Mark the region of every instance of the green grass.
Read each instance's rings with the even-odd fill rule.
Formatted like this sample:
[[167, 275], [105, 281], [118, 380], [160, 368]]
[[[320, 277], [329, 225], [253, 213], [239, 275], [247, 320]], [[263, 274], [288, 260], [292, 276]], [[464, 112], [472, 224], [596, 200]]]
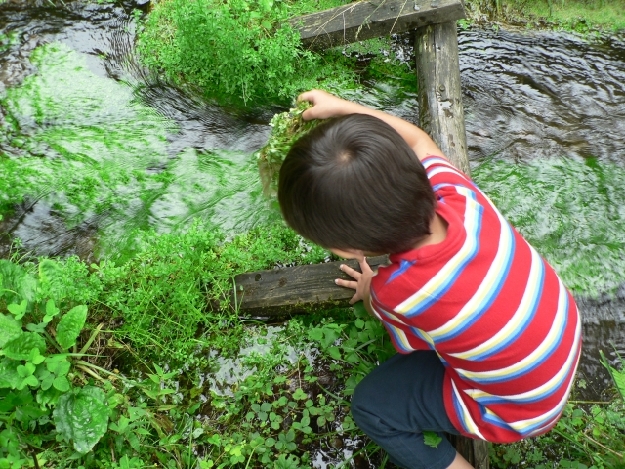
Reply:
[[345, 3], [339, 0], [319, 3], [311, 0], [303, 2], [264, 0], [236, 0], [225, 3], [214, 0], [199, 0], [192, 2], [184, 0], [165, 0], [155, 4], [140, 31], [138, 47], [142, 61], [180, 84], [190, 84], [201, 89], [206, 97], [223, 104], [248, 105], [279, 101], [287, 104], [300, 92], [315, 87], [340, 89], [352, 86], [355, 78], [348, 59], [337, 52], [329, 52], [324, 57], [303, 48], [300, 43], [299, 33], [286, 23], [289, 18], [321, 8], [327, 8]]
[[533, 27], [539, 26], [585, 33], [595, 30], [602, 30], [616, 32], [625, 29], [625, 10], [622, 0], [468, 0], [467, 4], [476, 18], [481, 13], [485, 13], [492, 19], [510, 20], [528, 22], [528, 26]]
[[[358, 431], [349, 413], [349, 399], [358, 381], [395, 352], [380, 321], [369, 316], [361, 305], [293, 318], [275, 326], [241, 318], [227, 305], [198, 315], [213, 293], [227, 289], [230, 276], [239, 271], [266, 267], [274, 260], [318, 259], [322, 252], [308, 250], [289, 230], [263, 229], [224, 242], [212, 234], [193, 230], [187, 235], [146, 236], [141, 254], [121, 265], [88, 266], [76, 259], [0, 263], [0, 288], [11, 288], [6, 303], [0, 301], [3, 330], [8, 331], [6, 304], [24, 297], [42, 305], [51, 297], [63, 312], [78, 301], [88, 305], [88, 325], [76, 344], [89, 355], [73, 361], [67, 377], [73, 388], [68, 397], [99, 388], [100, 419], [108, 423], [89, 441], [95, 445], [91, 451], [77, 451], [78, 438], [56, 428], [50, 416], [62, 393], [40, 389], [0, 390], [4, 405], [0, 406], [0, 467], [34, 467], [35, 456], [39, 467], [138, 468], [155, 466], [170, 468], [234, 468], [304, 469], [310, 467], [317, 447], [341, 463], [350, 463], [340, 447], [361, 441], [353, 450], [369, 461], [384, 461], [384, 455]], [[491, 467], [549, 469], [564, 467], [580, 469], [615, 469], [623, 466], [625, 409], [617, 393], [611, 402], [600, 403], [570, 402], [555, 430], [544, 436], [512, 445], [495, 445], [491, 454]], [[622, 366], [610, 370], [622, 394], [625, 375]], [[45, 361], [33, 375], [45, 381]], [[51, 348], [44, 354], [50, 363], [59, 353]], [[205, 332], [198, 337], [193, 327], [202, 324]], [[41, 326], [36, 321], [26, 326], [31, 332]], [[216, 275], [213, 287], [203, 281]], [[143, 335], [149, 334], [153, 340], [144, 343]], [[177, 331], [167, 323], [178, 323]]]

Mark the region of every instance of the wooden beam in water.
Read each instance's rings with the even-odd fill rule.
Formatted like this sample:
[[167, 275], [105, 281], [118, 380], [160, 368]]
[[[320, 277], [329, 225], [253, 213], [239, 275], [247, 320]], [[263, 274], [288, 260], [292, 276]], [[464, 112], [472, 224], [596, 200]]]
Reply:
[[[354, 293], [351, 289], [336, 285], [334, 281], [337, 278], [351, 279], [338, 268], [342, 264], [347, 264], [354, 268], [358, 268], [358, 262], [351, 260], [336, 262], [330, 262], [322, 264], [297, 266], [242, 274], [235, 277], [236, 298], [239, 310], [243, 313], [258, 316], [279, 316], [284, 314], [324, 308], [331, 306], [347, 306]], [[388, 264], [388, 256], [380, 256], [367, 259], [372, 269], [376, 269], [379, 265]]]
[[315, 49], [321, 49], [348, 44], [359, 41], [417, 29], [426, 25], [454, 21], [466, 17], [462, 0], [370, 0], [353, 3], [332, 9], [295, 18], [290, 21], [291, 25], [300, 31], [303, 44], [307, 47]]

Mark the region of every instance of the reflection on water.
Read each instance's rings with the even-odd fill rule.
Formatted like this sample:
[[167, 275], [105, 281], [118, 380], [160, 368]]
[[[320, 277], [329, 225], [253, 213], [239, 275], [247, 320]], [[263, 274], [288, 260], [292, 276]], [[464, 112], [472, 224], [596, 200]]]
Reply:
[[[78, 253], [84, 257], [109, 256], [132, 247], [132, 230], [149, 228], [161, 232], [183, 230], [193, 221], [201, 220], [207, 228], [236, 232], [279, 218], [263, 198], [253, 152], [263, 145], [269, 134], [268, 120], [280, 109], [227, 110], [205, 102], [190, 90], [180, 90], [150, 75], [137, 64], [132, 52], [135, 32], [132, 12], [138, 3], [90, 5], [67, 1], [62, 8], [40, 2], [14, 2], [0, 5], [0, 169], [0, 255], [6, 255], [13, 237], [21, 238], [24, 248], [42, 255]], [[568, 285], [576, 290], [586, 326], [583, 373], [601, 382], [607, 378], [597, 360], [600, 347], [613, 359], [617, 350], [625, 356], [625, 304], [621, 292], [625, 279], [625, 43], [613, 38], [589, 42], [569, 35], [540, 32], [519, 33], [472, 30], [459, 32], [461, 70], [469, 151], [475, 178], [517, 228], [557, 267]], [[388, 83], [372, 83], [368, 88], [350, 93], [352, 98], [415, 122], [417, 114], [415, 97]]]
[[603, 162], [612, 162], [622, 165], [625, 159], [625, 42], [612, 38], [589, 42], [564, 33], [536, 32], [515, 33], [478, 30], [459, 34], [460, 62], [470, 157], [476, 159], [496, 154], [498, 158], [521, 160], [559, 156], [597, 157]]

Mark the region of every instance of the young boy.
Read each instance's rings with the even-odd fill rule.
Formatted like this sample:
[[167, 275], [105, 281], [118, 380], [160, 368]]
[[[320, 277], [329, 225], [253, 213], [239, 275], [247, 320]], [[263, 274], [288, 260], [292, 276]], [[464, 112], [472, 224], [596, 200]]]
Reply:
[[[340, 256], [359, 260], [361, 273], [343, 265], [340, 269], [355, 280], [336, 280], [336, 284], [356, 290], [351, 303], [362, 300], [368, 311], [383, 322], [399, 353], [364, 378], [355, 389], [351, 409], [356, 423], [369, 437], [387, 451], [392, 461], [402, 468], [471, 468], [444, 438], [436, 449], [424, 444], [423, 431], [447, 432], [499, 443], [511, 442], [546, 432], [557, 422], [570, 391], [581, 348], [581, 326], [577, 307], [555, 272], [503, 217], [472, 181], [449, 163], [432, 140], [420, 128], [391, 115], [352, 103], [315, 89], [299, 96], [314, 105], [303, 114], [304, 119], [331, 119], [294, 144], [280, 170], [278, 196], [285, 221], [299, 233]], [[364, 256], [390, 253], [391, 265], [372, 273]]]

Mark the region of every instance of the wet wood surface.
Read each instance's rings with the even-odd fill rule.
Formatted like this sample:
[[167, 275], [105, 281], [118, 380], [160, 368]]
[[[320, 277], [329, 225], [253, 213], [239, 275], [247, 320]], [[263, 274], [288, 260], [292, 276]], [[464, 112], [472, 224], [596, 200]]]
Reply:
[[469, 168], [459, 66], [457, 34], [455, 21], [441, 24], [424, 26], [416, 31], [415, 42], [416, 72], [418, 85], [419, 123], [420, 127], [429, 134], [452, 164], [468, 175]]
[[303, 44], [307, 47], [315, 49], [321, 49], [343, 45], [364, 40], [412, 30], [427, 25], [458, 20], [466, 17], [463, 2], [459, 0], [369, 0], [349, 4], [332, 9], [295, 18], [289, 22], [300, 31]]
[[[235, 277], [236, 300], [240, 311], [246, 314], [261, 316], [276, 316], [324, 308], [331, 306], [347, 306], [354, 293], [353, 289], [337, 286], [334, 281], [337, 278], [351, 279], [338, 268], [343, 263], [359, 270], [357, 261], [348, 260], [320, 264], [296, 266], [242, 274]], [[388, 264], [388, 256], [367, 258], [370, 267], [375, 270], [379, 265]]]

